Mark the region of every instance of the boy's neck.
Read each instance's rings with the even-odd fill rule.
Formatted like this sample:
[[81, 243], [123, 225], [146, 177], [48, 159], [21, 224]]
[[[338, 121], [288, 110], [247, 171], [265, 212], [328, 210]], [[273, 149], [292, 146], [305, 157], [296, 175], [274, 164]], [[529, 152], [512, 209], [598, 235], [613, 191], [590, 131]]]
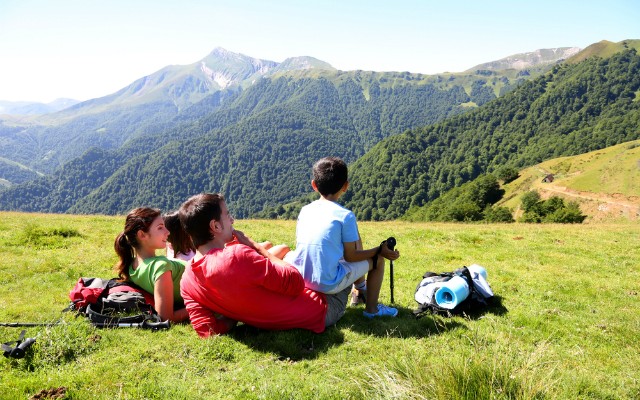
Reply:
[[320, 195], [320, 199], [322, 200], [334, 202], [337, 202], [340, 197], [341, 197], [342, 193], [341, 191], [330, 195]]

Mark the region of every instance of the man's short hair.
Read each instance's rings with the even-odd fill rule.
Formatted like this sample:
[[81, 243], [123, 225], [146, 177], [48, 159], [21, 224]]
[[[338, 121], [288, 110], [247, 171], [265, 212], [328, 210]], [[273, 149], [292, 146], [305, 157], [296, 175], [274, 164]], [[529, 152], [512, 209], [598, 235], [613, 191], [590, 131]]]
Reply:
[[337, 157], [325, 157], [316, 162], [313, 167], [313, 179], [320, 194], [324, 196], [335, 194], [344, 186], [348, 179], [348, 171], [346, 163], [341, 159]]
[[191, 237], [193, 244], [196, 248], [208, 242], [214, 238], [210, 228], [210, 221], [213, 220], [219, 221], [221, 217], [221, 208], [220, 203], [224, 201], [223, 195], [217, 194], [204, 193], [193, 196], [183, 203], [179, 210], [179, 219], [187, 234]]

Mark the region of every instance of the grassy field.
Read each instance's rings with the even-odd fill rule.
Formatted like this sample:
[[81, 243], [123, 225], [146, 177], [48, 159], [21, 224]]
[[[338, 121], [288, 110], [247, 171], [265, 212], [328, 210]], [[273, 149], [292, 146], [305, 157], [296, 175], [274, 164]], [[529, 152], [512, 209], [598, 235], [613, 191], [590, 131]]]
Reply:
[[[640, 394], [637, 366], [639, 359], [640, 225], [634, 223], [578, 225], [480, 225], [391, 222], [359, 224], [365, 245], [373, 246], [392, 234], [396, 237], [402, 256], [395, 264], [395, 299], [401, 313], [394, 319], [367, 321], [361, 316], [362, 308], [351, 308], [339, 323], [320, 335], [304, 331], [268, 332], [241, 325], [230, 335], [200, 340], [189, 325], [176, 325], [167, 331], [155, 332], [131, 329], [96, 330], [85, 320], [60, 311], [68, 304], [67, 294], [80, 276], [111, 277], [114, 262], [113, 239], [123, 226], [124, 217], [51, 215], [0, 213], [0, 322], [54, 322], [62, 317], [62, 323], [52, 327], [27, 328], [27, 336], [38, 339], [24, 360], [0, 358], [0, 399], [24, 399], [57, 387], [68, 399], [208, 398], [523, 399], [638, 399]], [[430, 315], [417, 320], [412, 316], [414, 288], [425, 271], [445, 272], [474, 263], [485, 266], [496, 297], [495, 305], [482, 316], [449, 318]], [[235, 225], [255, 239], [294, 244], [295, 221], [238, 221]], [[21, 328], [0, 328], [0, 342], [16, 340]], [[386, 281], [380, 301], [389, 302], [389, 289]]]

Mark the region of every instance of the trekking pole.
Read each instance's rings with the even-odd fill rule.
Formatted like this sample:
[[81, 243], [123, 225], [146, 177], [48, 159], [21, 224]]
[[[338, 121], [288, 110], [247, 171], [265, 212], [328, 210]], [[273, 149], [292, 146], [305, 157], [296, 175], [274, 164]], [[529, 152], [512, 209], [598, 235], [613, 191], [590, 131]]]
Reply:
[[163, 329], [169, 329], [171, 325], [169, 320], [165, 321], [157, 322], [144, 321], [139, 323], [94, 323], [92, 324], [98, 328], [133, 328], [148, 329], [153, 331], [157, 331]]
[[[394, 301], [394, 289], [393, 268], [393, 260], [390, 260], [390, 301], [393, 305]], [[393, 237], [389, 237], [386, 241], [386, 245], [390, 250], [394, 250], [396, 243], [396, 239]]]
[[20, 322], [4, 323], [0, 323], [0, 327], [31, 327], [50, 326], [54, 326], [59, 324], [60, 323], [58, 320], [57, 322], [49, 323], [32, 323]]

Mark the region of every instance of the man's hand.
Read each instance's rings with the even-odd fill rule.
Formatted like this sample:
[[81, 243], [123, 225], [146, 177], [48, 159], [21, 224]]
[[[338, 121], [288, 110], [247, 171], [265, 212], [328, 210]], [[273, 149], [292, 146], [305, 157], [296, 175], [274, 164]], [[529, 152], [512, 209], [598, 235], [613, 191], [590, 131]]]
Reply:
[[247, 236], [241, 231], [233, 229], [233, 235], [234, 239], [230, 242], [227, 244], [243, 244], [252, 248], [258, 250], [258, 244], [251, 239]]

